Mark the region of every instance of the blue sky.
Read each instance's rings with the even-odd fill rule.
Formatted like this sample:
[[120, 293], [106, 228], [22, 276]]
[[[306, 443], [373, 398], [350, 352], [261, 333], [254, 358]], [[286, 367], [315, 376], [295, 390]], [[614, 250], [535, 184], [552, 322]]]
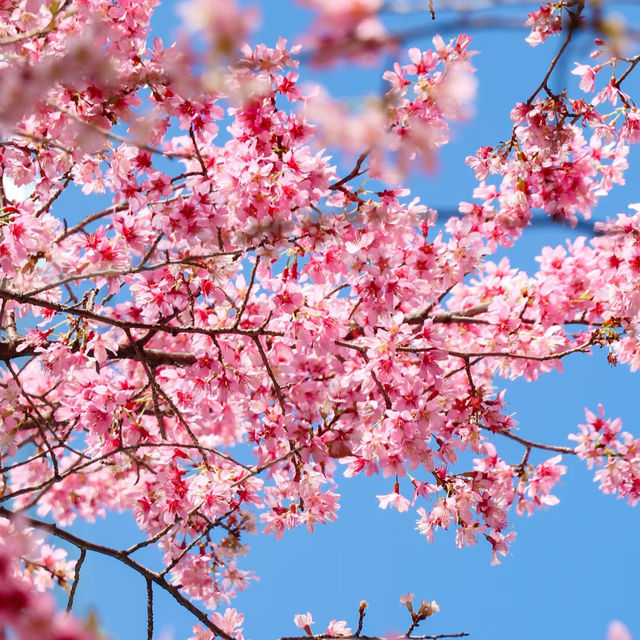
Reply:
[[[557, 492], [562, 504], [530, 518], [511, 515], [519, 535], [501, 566], [490, 567], [490, 548], [484, 543], [463, 551], [456, 548], [453, 533], [440, 532], [431, 545], [415, 529], [414, 515], [380, 511], [375, 494], [391, 492], [392, 480], [359, 477], [339, 483], [342, 502], [338, 522], [318, 529], [312, 536], [304, 530], [291, 531], [276, 543], [270, 535], [246, 539], [252, 548], [241, 567], [254, 570], [261, 578], [231, 604], [245, 613], [245, 637], [259, 640], [295, 634], [293, 614], [311, 610], [320, 633], [331, 619], [347, 619], [354, 627], [361, 598], [370, 603], [364, 631], [372, 635], [407, 628], [408, 618], [398, 596], [410, 591], [419, 599], [437, 599], [442, 611], [421, 626], [422, 633], [468, 632], [474, 640], [604, 639], [608, 621], [620, 618], [640, 638], [637, 578], [640, 566], [637, 543], [640, 522], [638, 510], [598, 491], [590, 473], [579, 460], [565, 460], [569, 470]], [[537, 85], [557, 47], [557, 40], [533, 50], [524, 42], [525, 31], [473, 33], [479, 82], [475, 119], [455, 129], [453, 142], [444, 148], [436, 175], [415, 174], [410, 181], [411, 190], [430, 206], [451, 209], [461, 200], [471, 200], [475, 179], [462, 160], [482, 145], [494, 145], [510, 135], [509, 111], [517, 100], [526, 99]], [[505, 383], [510, 413], [514, 413], [524, 437], [555, 444], [568, 445], [566, 437], [584, 419], [584, 406], [594, 409], [601, 401], [610, 416], [620, 416], [627, 429], [638, 434], [636, 394], [639, 380], [623, 367], [611, 368], [603, 351], [570, 359], [563, 374], [552, 373], [533, 383]], [[145, 581], [113, 561], [87, 554], [75, 607], [81, 614], [97, 607], [102, 628], [115, 638], [133, 640], [145, 637]], [[335, 96], [355, 99], [381, 87], [380, 75], [386, 65], [368, 68], [340, 66], [323, 72], [302, 68], [303, 78], [325, 82]], [[274, 44], [279, 34], [294, 40], [309, 15], [286, 0], [266, 0], [260, 5], [264, 23], [254, 40]], [[513, 265], [535, 270], [534, 256], [542, 245], [559, 243], [578, 234], [568, 228], [543, 226], [534, 228], [510, 255]], [[112, 516], [105, 522], [75, 527], [81, 535], [116, 546], [127, 546], [141, 537], [128, 516]], [[181, 639], [188, 636], [194, 619], [156, 589], [156, 628]], [[626, 209], [626, 204], [640, 200], [635, 190], [638, 180], [633, 153], [626, 185], [603, 202], [596, 215], [601, 219]], [[156, 18], [156, 30], [169, 42], [176, 23], [175, 2], [164, 2]], [[507, 441], [499, 443], [506, 460], [519, 460], [521, 450]], [[431, 25], [426, 12], [396, 23]], [[589, 41], [583, 40], [569, 60], [585, 57]], [[554, 86], [572, 80], [568, 66]], [[452, 16], [439, 12], [434, 28]], [[629, 19], [639, 12], [620, 4]], [[428, 39], [407, 44], [428, 48]], [[526, 10], [521, 7], [508, 13], [525, 16]]]

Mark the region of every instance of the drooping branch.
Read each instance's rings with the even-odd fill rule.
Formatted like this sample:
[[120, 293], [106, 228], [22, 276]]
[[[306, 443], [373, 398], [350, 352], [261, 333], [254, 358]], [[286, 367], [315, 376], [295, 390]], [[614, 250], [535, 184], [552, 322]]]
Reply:
[[[205, 627], [225, 640], [236, 640], [210, 620], [206, 613], [197, 607], [180, 592], [179, 588], [169, 583], [164, 577], [132, 559], [126, 552], [88, 541], [57, 526], [34, 518], [20, 515], [21, 521], [27, 525], [46, 532], [71, 544], [81, 550], [93, 552], [113, 558], [129, 567], [141, 575], [148, 581], [156, 584], [170, 595], [183, 607], [195, 616]], [[10, 519], [14, 518], [16, 514], [5, 507], [0, 506], [0, 516]]]

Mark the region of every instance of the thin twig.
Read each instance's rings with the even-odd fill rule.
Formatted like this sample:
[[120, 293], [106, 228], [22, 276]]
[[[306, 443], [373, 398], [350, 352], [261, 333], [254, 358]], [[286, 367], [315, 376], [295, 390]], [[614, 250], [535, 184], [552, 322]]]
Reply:
[[147, 595], [147, 640], [153, 640], [154, 619], [153, 614], [153, 584], [151, 579], [147, 577], [146, 579]]
[[355, 634], [356, 637], [359, 637], [362, 631], [365, 615], [366, 617], [366, 611], [369, 604], [363, 599], [360, 604], [358, 609], [359, 617], [357, 627]]
[[266, 353], [258, 335], [254, 335], [253, 339], [258, 349], [262, 361], [267, 371], [267, 373], [272, 383], [283, 415], [287, 414], [286, 413], [285, 401], [281, 386], [278, 382], [268, 360]]
[[[543, 444], [530, 441], [514, 434], [514, 433], [507, 431], [494, 430], [483, 426], [482, 429], [505, 437], [513, 440], [523, 445], [528, 448], [533, 448], [571, 455], [577, 455], [576, 450], [570, 447]], [[526, 464], [526, 457], [523, 462]]]
[[237, 312], [236, 319], [234, 323], [235, 327], [239, 326], [243, 314], [247, 306], [251, 293], [253, 287], [255, 282], [256, 275], [260, 260], [260, 256], [256, 256], [250, 277], [246, 293], [241, 304], [240, 308]]
[[203, 177], [207, 177], [208, 175], [207, 168], [200, 151], [196, 140], [193, 128], [193, 124], [191, 124], [189, 130], [189, 135], [193, 145], [197, 159], [201, 167]]
[[339, 190], [345, 184], [355, 178], [364, 173], [361, 169], [362, 165], [370, 153], [369, 149], [361, 154], [358, 158], [354, 167], [351, 172], [341, 179], [334, 183], [329, 186], [329, 190]]
[[548, 86], [549, 79], [563, 54], [569, 45], [572, 39], [574, 33], [578, 28], [580, 16], [584, 7], [581, 4], [574, 13], [569, 12], [570, 19], [570, 23], [567, 31], [567, 35], [562, 45], [553, 59], [542, 81], [525, 103], [529, 106], [543, 88], [550, 97], [554, 97]]
[[78, 560], [76, 563], [74, 570], [74, 578], [69, 595], [68, 602], [66, 607], [66, 611], [69, 612], [71, 611], [73, 606], [75, 594], [79, 581], [80, 575], [80, 571], [83, 563], [86, 556], [86, 550], [83, 548], [81, 548]]

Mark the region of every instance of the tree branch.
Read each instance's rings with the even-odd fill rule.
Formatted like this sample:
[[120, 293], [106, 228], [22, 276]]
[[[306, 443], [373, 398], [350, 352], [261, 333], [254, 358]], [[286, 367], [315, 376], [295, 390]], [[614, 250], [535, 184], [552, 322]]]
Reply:
[[[53, 524], [21, 515], [21, 521], [27, 525], [48, 533], [68, 542], [79, 549], [95, 552], [115, 559], [128, 566], [141, 575], [148, 581], [155, 583], [168, 593], [182, 606], [196, 617], [205, 627], [225, 640], [237, 640], [210, 620], [206, 613], [197, 607], [181, 593], [178, 588], [167, 582], [165, 578], [132, 559], [123, 551], [88, 541], [73, 534]], [[4, 507], [0, 506], [0, 516], [11, 519], [17, 514]]]

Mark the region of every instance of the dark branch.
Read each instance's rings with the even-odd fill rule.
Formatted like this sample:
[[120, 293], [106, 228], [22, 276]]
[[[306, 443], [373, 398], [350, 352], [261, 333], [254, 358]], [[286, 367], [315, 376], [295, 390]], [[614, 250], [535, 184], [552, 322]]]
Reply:
[[[118, 560], [140, 574], [146, 579], [155, 583], [168, 593], [182, 606], [196, 617], [205, 627], [225, 640], [237, 640], [210, 620], [206, 613], [197, 607], [180, 592], [178, 588], [170, 584], [163, 577], [132, 559], [124, 551], [118, 550], [83, 539], [53, 524], [29, 517], [21, 516], [21, 521], [27, 525], [49, 533], [85, 551], [92, 551]], [[14, 512], [0, 505], [0, 516], [11, 519], [16, 516]]]

